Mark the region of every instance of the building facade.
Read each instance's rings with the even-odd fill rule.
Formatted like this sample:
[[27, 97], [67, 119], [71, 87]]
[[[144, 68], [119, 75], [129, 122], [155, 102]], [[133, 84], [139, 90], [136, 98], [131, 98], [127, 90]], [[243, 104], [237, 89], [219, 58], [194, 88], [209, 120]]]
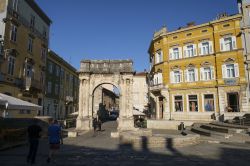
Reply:
[[67, 115], [68, 115], [74, 112], [78, 111], [78, 89], [79, 85], [78, 76], [76, 69], [54, 52], [50, 50], [49, 50], [47, 58], [46, 79], [46, 84], [45, 99], [43, 111], [41, 115], [46, 115], [51, 116], [56, 119], [65, 119]]
[[218, 16], [215, 20], [200, 25], [196, 25], [190, 22], [187, 26], [171, 32], [168, 32], [166, 27], [155, 33], [149, 49], [151, 67], [150, 76], [150, 105], [156, 119], [193, 120], [212, 120], [220, 118], [225, 119], [234, 117], [249, 112], [247, 105], [246, 88], [247, 88], [242, 41], [241, 36], [240, 22], [242, 18], [240, 14], [229, 16], [223, 14]]
[[[42, 105], [44, 96], [44, 85], [45, 73], [46, 59], [49, 42], [49, 33], [51, 21], [49, 18], [33, 0], [1, 0], [0, 3], [0, 75], [0, 92], [35, 104]], [[32, 117], [38, 114], [33, 111], [20, 110], [16, 117]]]
[[144, 72], [135, 73], [135, 74], [133, 78], [133, 105], [134, 109], [138, 110], [142, 112], [146, 112], [144, 111], [148, 110], [148, 90], [147, 77], [147, 73], [145, 72]]
[[248, 109], [250, 109], [250, 0], [238, 0], [238, 3], [239, 13], [242, 14], [241, 26], [242, 36], [242, 42], [244, 50], [243, 54], [244, 54], [245, 67], [246, 71], [246, 75], [247, 83], [248, 83], [246, 93], [248, 100], [247, 99], [248, 105]]

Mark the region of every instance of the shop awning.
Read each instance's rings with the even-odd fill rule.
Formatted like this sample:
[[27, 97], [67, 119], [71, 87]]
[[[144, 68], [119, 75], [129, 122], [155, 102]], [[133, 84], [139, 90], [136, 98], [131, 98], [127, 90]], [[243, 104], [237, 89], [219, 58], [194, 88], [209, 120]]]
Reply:
[[10, 96], [0, 93], [0, 104], [2, 108], [4, 107], [5, 109], [12, 110], [42, 110], [42, 107], [38, 105], [22, 100], [14, 97]]

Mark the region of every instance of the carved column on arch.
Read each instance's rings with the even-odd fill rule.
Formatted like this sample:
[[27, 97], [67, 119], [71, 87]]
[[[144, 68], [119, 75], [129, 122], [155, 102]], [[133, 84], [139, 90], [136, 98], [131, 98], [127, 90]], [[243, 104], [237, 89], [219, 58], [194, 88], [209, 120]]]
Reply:
[[133, 112], [132, 95], [133, 80], [133, 76], [132, 74], [130, 75], [123, 76], [123, 77], [120, 83], [121, 90], [120, 105], [120, 114], [118, 124], [118, 130], [122, 131], [127, 130], [133, 130], [135, 129], [134, 126]]
[[88, 108], [89, 102], [89, 87], [90, 83], [89, 76], [85, 75], [87, 76], [80, 76], [80, 82], [79, 99], [79, 114], [77, 120], [76, 129], [81, 130], [90, 130], [90, 123], [91, 121], [89, 117], [89, 112]]

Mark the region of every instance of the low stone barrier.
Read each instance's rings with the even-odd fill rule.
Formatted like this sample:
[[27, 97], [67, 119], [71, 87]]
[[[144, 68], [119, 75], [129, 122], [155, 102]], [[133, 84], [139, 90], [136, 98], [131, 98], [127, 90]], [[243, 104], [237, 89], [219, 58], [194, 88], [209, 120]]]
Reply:
[[149, 135], [144, 135], [142, 134], [146, 131], [139, 131], [133, 132], [135, 131], [131, 132], [124, 132], [120, 133], [120, 143], [123, 144], [130, 144], [132, 145], [134, 149], [143, 149], [160, 148], [164, 148], [179, 147], [197, 144], [200, 143], [200, 136], [196, 134], [189, 134], [185, 136], [181, 135], [176, 135], [156, 134], [152, 135], [148, 134], [151, 132], [145, 132]]

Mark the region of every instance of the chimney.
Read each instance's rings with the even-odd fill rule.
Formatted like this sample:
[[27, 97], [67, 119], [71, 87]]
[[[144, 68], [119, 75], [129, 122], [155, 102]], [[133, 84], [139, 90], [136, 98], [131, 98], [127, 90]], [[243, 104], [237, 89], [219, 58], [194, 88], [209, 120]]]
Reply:
[[195, 26], [195, 22], [188, 22], [187, 25], [187, 27], [190, 27]]

